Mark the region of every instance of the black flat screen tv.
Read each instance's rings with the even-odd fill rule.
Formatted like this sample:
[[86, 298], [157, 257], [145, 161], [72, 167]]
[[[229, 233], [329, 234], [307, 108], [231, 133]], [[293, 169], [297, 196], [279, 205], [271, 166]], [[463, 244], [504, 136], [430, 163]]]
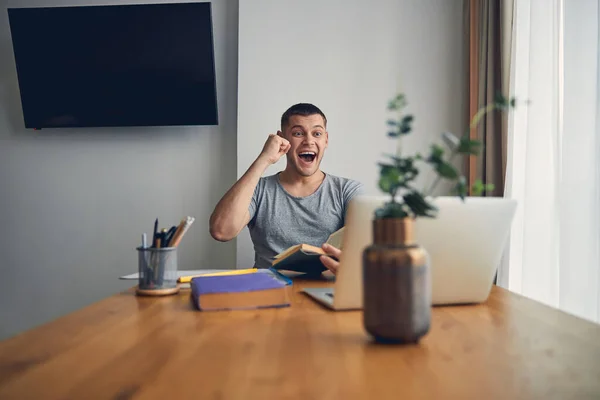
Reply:
[[8, 13], [25, 126], [34, 129], [64, 127], [166, 126], [183, 125], [218, 125], [218, 120], [211, 5], [207, 2], [131, 5], [22, 8], [9, 8]]

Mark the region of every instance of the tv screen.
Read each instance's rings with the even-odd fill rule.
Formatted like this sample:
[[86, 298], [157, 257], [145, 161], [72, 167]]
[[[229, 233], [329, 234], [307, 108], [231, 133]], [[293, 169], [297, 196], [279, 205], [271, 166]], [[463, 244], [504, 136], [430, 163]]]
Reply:
[[167, 4], [26, 8], [9, 8], [8, 13], [25, 124], [27, 128], [200, 125], [218, 125], [211, 9], [210, 3], [171, 3]]

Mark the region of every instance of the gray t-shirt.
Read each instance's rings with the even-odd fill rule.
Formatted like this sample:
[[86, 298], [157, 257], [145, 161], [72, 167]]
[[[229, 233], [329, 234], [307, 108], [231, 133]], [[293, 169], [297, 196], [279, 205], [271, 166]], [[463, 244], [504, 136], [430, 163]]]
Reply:
[[326, 242], [330, 234], [344, 226], [346, 211], [349, 201], [357, 194], [363, 190], [363, 185], [356, 181], [349, 179], [326, 174], [322, 183], [316, 191], [307, 197], [296, 197], [289, 194], [281, 185], [278, 173], [260, 179], [255, 190], [249, 207], [250, 219], [248, 226], [255, 252], [255, 268], [269, 268], [275, 255], [293, 245], [304, 243], [319, 246]]

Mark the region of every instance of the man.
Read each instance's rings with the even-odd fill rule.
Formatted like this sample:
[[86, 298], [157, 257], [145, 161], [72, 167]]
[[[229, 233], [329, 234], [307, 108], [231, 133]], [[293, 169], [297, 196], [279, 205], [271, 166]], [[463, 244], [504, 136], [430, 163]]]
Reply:
[[[320, 170], [320, 165], [328, 144], [327, 120], [323, 112], [313, 104], [301, 103], [289, 108], [281, 117], [281, 132], [269, 135], [260, 154], [244, 174], [219, 201], [210, 219], [210, 234], [218, 241], [228, 241], [236, 237], [244, 226], [248, 226], [255, 250], [255, 268], [269, 268], [274, 256], [289, 247], [297, 244], [304, 243], [321, 246], [329, 256], [321, 256], [322, 264], [335, 274], [339, 263], [330, 256], [340, 259], [341, 250], [325, 244], [329, 235], [344, 226], [344, 218], [349, 201], [362, 190], [362, 185], [356, 181], [327, 174]], [[285, 154], [287, 158], [286, 169], [271, 176], [261, 177], [267, 168], [278, 161]]]

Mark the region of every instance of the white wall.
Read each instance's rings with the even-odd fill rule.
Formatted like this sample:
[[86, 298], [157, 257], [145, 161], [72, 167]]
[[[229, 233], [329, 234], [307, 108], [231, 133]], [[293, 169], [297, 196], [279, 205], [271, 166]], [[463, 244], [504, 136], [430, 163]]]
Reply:
[[142, 232], [151, 232], [156, 216], [163, 225], [176, 224], [184, 215], [193, 215], [198, 219], [183, 241], [179, 253], [179, 269], [212, 268], [233, 268], [235, 264], [235, 243], [220, 243], [211, 239], [208, 229], [208, 218], [218, 199], [236, 179], [237, 30], [238, 0], [213, 0], [213, 12], [220, 127], [177, 127], [98, 129], [47, 129], [37, 132], [24, 129], [6, 7], [111, 4], [119, 4], [123, 1], [0, 0], [0, 150], [0, 339], [50, 320], [131, 286], [131, 282], [118, 281], [120, 275], [137, 272], [136, 248]]
[[[411, 111], [415, 116], [415, 131], [406, 139], [404, 147], [407, 152], [426, 151], [433, 140], [437, 140], [442, 131], [462, 132], [466, 127], [466, 105], [462, 0], [387, 0], [365, 1], [329, 0], [240, 0], [239, 23], [238, 154], [237, 177], [241, 176], [259, 153], [268, 134], [277, 132], [281, 115], [290, 105], [299, 102], [312, 102], [321, 108], [328, 118], [329, 146], [321, 167], [328, 173], [354, 178], [364, 183], [369, 194], [377, 194], [378, 171], [376, 163], [381, 153], [389, 151], [394, 142], [386, 137], [386, 102], [400, 90], [407, 95]], [[237, 239], [237, 267], [252, 266], [254, 254], [246, 228]], [[269, 175], [285, 167], [283, 159], [264, 174]], [[425, 173], [421, 182], [431, 182], [431, 174]]]

